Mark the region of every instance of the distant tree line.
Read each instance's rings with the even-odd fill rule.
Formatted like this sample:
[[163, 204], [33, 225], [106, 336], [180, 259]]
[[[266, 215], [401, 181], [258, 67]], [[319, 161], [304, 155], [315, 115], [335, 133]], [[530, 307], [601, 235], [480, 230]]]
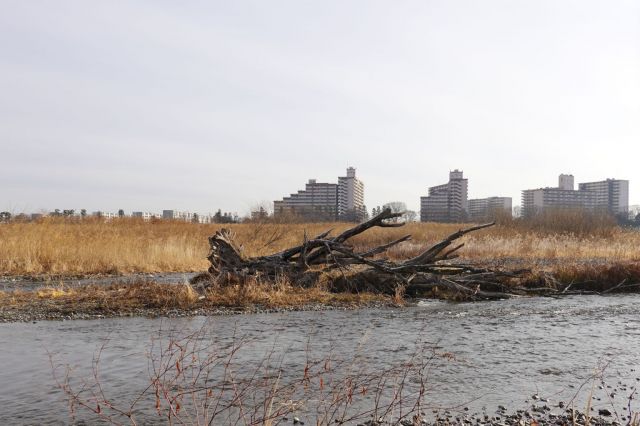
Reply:
[[[416, 221], [418, 216], [416, 212], [408, 209], [404, 202], [390, 202], [381, 206], [373, 207], [371, 215], [376, 216], [382, 212], [386, 208], [390, 208], [393, 213], [404, 213], [403, 220], [408, 222], [412, 222]], [[395, 219], [398, 220], [399, 218]]]

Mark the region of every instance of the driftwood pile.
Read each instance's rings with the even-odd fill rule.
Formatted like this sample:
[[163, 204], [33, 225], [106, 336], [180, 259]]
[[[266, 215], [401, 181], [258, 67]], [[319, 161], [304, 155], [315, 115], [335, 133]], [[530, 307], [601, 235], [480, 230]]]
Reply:
[[207, 258], [211, 264], [205, 279], [199, 278], [197, 283], [200, 289], [216, 286], [241, 284], [249, 279], [271, 282], [284, 278], [297, 285], [310, 286], [322, 279], [332, 291], [370, 291], [388, 294], [407, 294], [412, 295], [444, 293], [459, 300], [475, 300], [508, 298], [516, 294], [508, 282], [519, 274], [481, 268], [471, 265], [447, 262], [457, 257], [457, 252], [465, 244], [453, 244], [465, 234], [495, 225], [490, 223], [459, 230], [416, 256], [407, 260], [396, 262], [380, 257], [390, 248], [410, 239], [409, 235], [363, 252], [356, 252], [349, 243], [350, 239], [374, 227], [399, 227], [405, 224], [394, 222], [403, 215], [386, 208], [378, 215], [331, 238], [329, 230], [311, 239], [305, 238], [300, 245], [266, 256], [246, 258], [234, 241], [230, 230], [222, 229], [209, 238], [210, 252]]

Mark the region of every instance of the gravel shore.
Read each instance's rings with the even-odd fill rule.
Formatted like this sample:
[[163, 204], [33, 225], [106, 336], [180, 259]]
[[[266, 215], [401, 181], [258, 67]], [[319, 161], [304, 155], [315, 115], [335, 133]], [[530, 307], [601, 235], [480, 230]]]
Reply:
[[50, 321], [87, 320], [106, 318], [146, 317], [151, 318], [165, 317], [171, 318], [202, 316], [238, 315], [251, 314], [278, 313], [300, 311], [317, 311], [348, 310], [368, 308], [379, 308], [398, 309], [397, 305], [377, 301], [363, 304], [329, 305], [316, 303], [298, 306], [289, 306], [273, 308], [263, 306], [229, 307], [182, 309], [139, 308], [122, 311], [83, 311], [63, 312], [47, 309], [46, 305], [32, 306], [28, 308], [0, 308], [0, 323]]

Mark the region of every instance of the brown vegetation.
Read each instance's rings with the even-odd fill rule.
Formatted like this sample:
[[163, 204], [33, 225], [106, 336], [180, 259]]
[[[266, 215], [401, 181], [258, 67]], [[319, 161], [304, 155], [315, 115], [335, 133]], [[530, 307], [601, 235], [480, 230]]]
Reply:
[[[470, 274], [462, 284], [473, 291], [479, 285], [480, 290], [497, 293], [555, 295], [560, 294], [640, 291], [640, 232], [586, 219], [581, 223], [574, 224], [573, 232], [551, 232], [560, 221], [542, 226], [534, 232], [530, 223], [519, 220], [501, 220], [499, 225], [460, 237], [465, 247], [455, 253], [461, 256], [451, 262], [468, 265], [508, 272], [518, 269], [530, 269], [531, 273], [514, 280], [508, 273], [501, 279], [488, 281], [482, 272]], [[46, 286], [37, 291], [0, 291], [0, 320], [19, 320], [35, 317], [61, 318], [74, 313], [86, 313], [90, 315], [159, 315], [175, 309], [188, 312], [214, 310], [219, 307], [264, 308], [295, 307], [312, 304], [351, 306], [382, 302], [402, 304], [406, 286], [386, 296], [368, 294], [369, 284], [353, 286], [354, 276], [367, 277], [359, 271], [336, 268], [318, 275], [311, 283], [295, 281], [285, 276], [248, 276], [229, 283], [201, 286], [162, 284], [144, 281], [75, 287]], [[208, 237], [221, 229], [222, 225], [203, 225], [172, 221], [145, 222], [129, 219], [106, 222], [99, 220], [67, 221], [59, 218], [30, 223], [0, 224], [0, 275], [45, 275], [121, 274], [147, 272], [202, 271], [207, 269]], [[401, 264], [462, 227], [458, 224], [410, 223], [401, 228], [372, 228], [349, 239], [351, 250], [360, 253], [410, 234], [412, 239], [396, 245], [371, 259]], [[353, 224], [282, 224], [252, 223], [228, 225], [247, 258], [263, 256], [296, 246], [310, 237], [333, 227], [332, 235], [338, 235]], [[468, 298], [468, 294], [447, 290], [447, 283], [433, 282], [420, 287], [420, 295], [458, 300]], [[588, 233], [588, 223], [593, 225], [593, 233]], [[562, 220], [580, 222], [576, 217]]]
[[[207, 238], [224, 226], [194, 224], [175, 221], [145, 222], [133, 219], [123, 219], [107, 222], [95, 219], [72, 222], [61, 218], [47, 218], [38, 222], [0, 224], [0, 275], [69, 275], [147, 273], [201, 271], [209, 266], [205, 258], [208, 250]], [[566, 262], [577, 262], [596, 259], [606, 262], [640, 260], [640, 232], [620, 228], [612, 224], [580, 217], [561, 221], [548, 218], [547, 225], [525, 221], [501, 221], [497, 226], [462, 238], [466, 248], [459, 253], [464, 260], [507, 260], [520, 259], [534, 264], [550, 260]], [[306, 235], [316, 235], [332, 227], [335, 235], [351, 225], [342, 223], [290, 224], [250, 223], [246, 224], [225, 225], [235, 233], [247, 256], [260, 256], [299, 244]], [[399, 229], [374, 229], [352, 239], [355, 250], [360, 250], [383, 244], [408, 234], [412, 234], [412, 240], [392, 248], [386, 255], [391, 259], [399, 260], [415, 256], [422, 247], [433, 244], [462, 226], [458, 224], [410, 223]]]
[[391, 298], [370, 294], [330, 293], [320, 285], [309, 288], [303, 288], [280, 279], [275, 285], [252, 281], [222, 288], [211, 288], [204, 292], [196, 292], [190, 284], [161, 284], [149, 281], [140, 281], [133, 283], [118, 283], [107, 285], [87, 285], [75, 287], [61, 286], [45, 286], [35, 291], [0, 291], [0, 320], [12, 320], [51, 319], [81, 316], [82, 317], [136, 315], [149, 315], [154, 316], [175, 313], [187, 314], [215, 312], [218, 308], [231, 308], [255, 310], [256, 306], [262, 309], [298, 308], [310, 305], [345, 307], [354, 307], [373, 304], [391, 304], [396, 302]]

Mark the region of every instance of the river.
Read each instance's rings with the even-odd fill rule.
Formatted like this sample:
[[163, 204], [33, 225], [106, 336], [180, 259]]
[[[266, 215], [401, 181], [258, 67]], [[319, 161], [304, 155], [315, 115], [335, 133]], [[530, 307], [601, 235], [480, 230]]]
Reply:
[[[494, 413], [499, 404], [513, 410], [530, 406], [533, 394], [547, 400], [550, 407], [571, 399], [584, 381], [589, 382], [576, 401], [583, 408], [592, 384], [588, 379], [598, 366], [607, 363], [604, 386], [598, 381], [592, 398], [596, 407], [605, 405], [622, 411], [632, 387], [640, 383], [640, 295], [580, 296], [560, 298], [530, 298], [478, 303], [449, 303], [437, 301], [423, 301], [412, 307], [395, 309], [330, 310], [326, 311], [167, 319], [127, 318], [74, 321], [0, 324], [0, 424], [64, 424], [69, 422], [69, 411], [62, 392], [55, 386], [49, 355], [55, 365], [71, 365], [74, 378], [90, 377], [92, 358], [103, 344], [99, 369], [105, 391], [113, 401], [129, 401], [149, 384], [149, 352], [152, 337], [180, 336], [198, 330], [205, 330], [209, 341], [220, 347], [229, 347], [236, 341], [244, 341], [235, 359], [247, 371], [254, 369], [268, 356], [277, 359], [285, 382], [288, 375], [300, 375], [310, 354], [319, 359], [328, 354], [344, 360], [357, 360], [357, 365], [370, 371], [379, 371], [409, 358], [425, 348], [438, 354], [427, 374], [428, 384], [425, 400], [429, 409], [448, 408], [455, 413], [468, 411]], [[144, 400], [139, 409], [152, 420], [154, 413], [153, 405]]]

